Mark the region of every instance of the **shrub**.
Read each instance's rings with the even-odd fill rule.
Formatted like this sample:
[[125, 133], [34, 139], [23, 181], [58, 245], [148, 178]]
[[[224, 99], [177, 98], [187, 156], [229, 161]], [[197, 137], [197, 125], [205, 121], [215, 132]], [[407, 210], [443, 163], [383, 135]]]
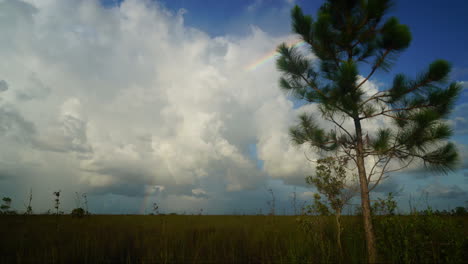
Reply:
[[71, 215], [72, 217], [77, 218], [81, 218], [85, 216], [86, 214], [84, 209], [82, 208], [76, 208], [72, 210]]

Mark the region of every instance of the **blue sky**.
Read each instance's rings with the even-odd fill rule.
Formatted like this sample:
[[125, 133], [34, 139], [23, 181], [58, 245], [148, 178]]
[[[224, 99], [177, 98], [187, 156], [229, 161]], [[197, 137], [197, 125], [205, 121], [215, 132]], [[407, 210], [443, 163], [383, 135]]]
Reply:
[[[433, 0], [400, 1], [396, 1], [389, 15], [397, 17], [401, 23], [407, 24], [411, 30], [413, 38], [412, 44], [399, 58], [393, 70], [397, 72], [404, 72], [410, 74], [416, 74], [434, 60], [440, 58], [446, 59], [452, 63], [455, 69], [454, 78], [467, 79], [468, 57], [468, 34], [466, 34], [466, 27], [468, 20], [465, 12], [468, 8], [468, 2], [461, 0], [441, 1]], [[250, 25], [255, 25], [269, 33], [279, 35], [290, 32], [290, 21], [289, 12], [292, 4], [285, 0], [270, 0], [252, 1], [242, 0], [234, 1], [220, 0], [206, 0], [202, 1], [188, 0], [176, 0], [172, 1], [159, 1], [170, 10], [176, 11], [182, 8], [188, 10], [184, 16], [185, 24], [203, 30], [213, 36], [231, 34], [247, 34]], [[298, 0], [293, 2], [301, 6], [305, 13], [314, 15], [323, 1], [317, 1]]]
[[[420, 0], [408, 1], [396, 0], [388, 16], [395, 16], [403, 23], [409, 25], [413, 38], [410, 47], [403, 52], [392, 69], [392, 73], [404, 73], [415, 76], [430, 63], [437, 59], [446, 59], [453, 65], [452, 79], [462, 81], [468, 79], [468, 36], [466, 28], [468, 21], [466, 14], [468, 7], [468, 2], [461, 0], [442, 1], [434, 0]], [[323, 1], [314, 1], [298, 0], [294, 1], [280, 0], [238, 0], [234, 1], [222, 0], [161, 0], [157, 2], [176, 13], [180, 10], [185, 10], [184, 17], [185, 25], [202, 30], [212, 36], [235, 35], [249, 34], [251, 25], [259, 27], [264, 31], [274, 35], [283, 35], [291, 32], [290, 25], [290, 9], [295, 4], [301, 6], [305, 13], [314, 15]], [[100, 0], [105, 7], [116, 7], [124, 0]], [[393, 74], [377, 74], [378, 79], [387, 82]]]
[[[410, 76], [415, 76], [426, 68], [428, 64], [437, 59], [446, 59], [452, 64], [453, 69], [451, 77], [453, 81], [464, 81], [467, 88], [466, 80], [468, 80], [468, 32], [465, 27], [468, 23], [468, 17], [465, 12], [468, 8], [468, 2], [460, 0], [446, 1], [431, 0], [403, 1], [396, 1], [389, 15], [397, 17], [401, 23], [407, 24], [411, 31], [413, 39], [409, 48], [400, 55], [390, 73], [380, 72], [373, 79], [384, 85], [390, 83], [395, 73], [404, 73]], [[290, 2], [282, 0], [241, 1], [222, 1], [210, 0], [202, 1], [177, 0], [173, 1], [160, 1], [168, 8], [174, 11], [182, 8], [188, 10], [184, 17], [186, 25], [201, 29], [213, 36], [235, 34], [247, 34], [251, 25], [257, 26], [266, 32], [276, 35], [287, 34], [290, 30], [290, 21], [289, 12], [292, 2], [302, 7], [305, 13], [314, 15], [321, 4], [321, 1], [311, 1], [299, 0]], [[416, 177], [408, 176], [405, 172], [395, 175], [398, 186], [406, 192], [421, 191], [427, 183], [434, 184], [463, 185], [466, 192], [466, 166], [467, 160], [463, 160], [465, 170], [461, 170], [446, 176], [438, 175], [432, 176], [431, 172], [419, 172], [422, 176]], [[468, 134], [456, 132], [453, 140], [462, 144], [468, 144]], [[445, 209], [451, 207], [451, 201], [436, 199], [435, 204]], [[462, 105], [468, 103], [468, 93], [465, 89], [456, 105]], [[251, 147], [251, 155], [255, 158], [256, 150], [254, 143]], [[468, 117], [467, 112], [461, 113], [456, 111], [457, 116]], [[409, 198], [405, 196], [400, 202], [404, 202]], [[258, 160], [258, 166], [262, 167], [262, 161]]]
[[[395, 4], [388, 15], [397, 17], [401, 23], [409, 25], [413, 38], [410, 47], [400, 55], [390, 73], [379, 72], [375, 75], [375, 79], [384, 83], [390, 83], [395, 73], [404, 73], [410, 76], [415, 76], [426, 68], [428, 64], [437, 59], [444, 59], [450, 62], [453, 68], [451, 80], [462, 81], [468, 80], [468, 36], [466, 28], [468, 18], [465, 13], [468, 8], [468, 2], [461, 0], [444, 1], [428, 0], [402, 1], [394, 1]], [[202, 1], [190, 0], [160, 0], [160, 4], [174, 12], [184, 9], [184, 21], [187, 26], [199, 29], [213, 36], [228, 35], [236, 35], [249, 34], [251, 26], [256, 26], [273, 35], [282, 35], [290, 33], [290, 9], [295, 4], [301, 6], [305, 13], [314, 15], [322, 2], [301, 0], [294, 1], [280, 0], [246, 0], [230, 1], [206, 0]], [[113, 7], [120, 4], [123, 0], [101, 0], [103, 5], [107, 7]], [[467, 102], [467, 94], [463, 93], [459, 103]]]
[[[9, 0], [0, 3], [0, 112], [0, 195], [12, 197], [14, 207], [20, 210], [32, 187], [34, 196], [33, 208], [40, 212], [52, 208], [52, 191], [62, 190], [64, 211], [75, 207], [75, 192], [87, 193], [92, 211], [99, 213], [143, 213], [148, 211], [152, 202], [159, 202], [161, 211], [196, 212], [202, 207], [206, 213], [267, 213], [268, 189], [274, 190], [279, 212], [291, 212], [291, 194], [295, 189], [300, 203], [310, 199], [314, 189], [307, 186], [302, 179], [313, 170], [303, 154], [305, 150], [292, 147], [286, 131], [300, 112], [315, 110], [285, 96], [279, 89], [277, 83], [279, 76], [272, 60], [252, 70], [245, 67], [273, 51], [280, 43], [290, 38], [290, 10], [294, 4], [301, 5], [305, 13], [314, 14], [323, 1], [287, 0], [158, 0]], [[468, 199], [468, 90], [468, 35], [466, 31], [468, 3], [464, 1], [397, 1], [390, 14], [409, 26], [413, 36], [412, 44], [400, 56], [390, 73], [377, 73], [371, 81], [381, 88], [390, 84], [393, 74], [402, 72], [414, 77], [435, 59], [446, 59], [453, 64], [452, 80], [464, 82], [465, 88], [450, 119], [455, 131], [454, 139], [463, 157], [460, 169], [448, 175], [436, 175], [421, 170], [398, 173], [382, 184], [373, 195], [377, 197], [389, 192], [399, 192], [398, 199], [403, 210], [407, 210], [410, 194], [420, 206], [425, 208], [424, 193], [429, 192], [429, 205], [442, 209], [465, 206]]]

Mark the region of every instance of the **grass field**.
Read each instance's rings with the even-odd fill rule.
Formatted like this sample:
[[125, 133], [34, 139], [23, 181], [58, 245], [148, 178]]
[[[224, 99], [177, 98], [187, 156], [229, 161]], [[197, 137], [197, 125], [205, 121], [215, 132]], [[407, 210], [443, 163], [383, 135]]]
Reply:
[[[336, 247], [333, 217], [309, 216], [206, 216], [184, 215], [149, 216], [95, 215], [79, 219], [64, 215], [58, 217], [50, 215], [17, 216], [0, 216], [0, 263], [184, 263], [331, 263], [340, 261]], [[452, 217], [414, 215], [410, 216], [382, 216], [375, 219], [379, 250], [382, 261], [390, 263], [461, 263], [467, 259], [468, 248], [467, 239], [467, 217]], [[343, 216], [343, 263], [365, 263], [365, 243], [359, 216]]]

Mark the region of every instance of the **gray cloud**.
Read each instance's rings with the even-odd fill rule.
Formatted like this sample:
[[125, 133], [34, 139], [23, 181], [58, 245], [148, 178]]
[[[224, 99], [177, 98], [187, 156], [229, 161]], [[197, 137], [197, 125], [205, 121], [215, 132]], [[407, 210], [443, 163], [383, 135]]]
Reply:
[[398, 181], [393, 178], [389, 178], [381, 182], [376, 188], [375, 186], [374, 192], [385, 194], [385, 195], [391, 192], [394, 195], [401, 195], [402, 193], [403, 187]]
[[34, 139], [34, 147], [41, 150], [59, 152], [76, 152], [81, 159], [85, 159], [89, 158], [92, 153], [92, 147], [88, 144], [87, 140], [86, 131], [86, 122], [72, 116], [65, 116], [60, 125], [57, 129], [60, 131], [54, 131], [57, 133], [50, 134], [50, 133], [40, 137]]
[[453, 199], [468, 198], [468, 193], [467, 191], [460, 188], [459, 186], [455, 185], [448, 185], [450, 186], [439, 184], [440, 183], [435, 183], [427, 186], [421, 189], [422, 192], [428, 193], [430, 197], [440, 198], [445, 199]]
[[16, 96], [17, 100], [23, 101], [27, 101], [35, 99], [43, 99], [47, 97], [50, 93], [51, 89], [47, 86], [39, 79], [33, 74], [28, 78], [28, 82], [26, 83], [26, 87], [20, 90], [16, 90]]
[[468, 134], [468, 121], [466, 113], [468, 112], [468, 103], [464, 103], [457, 106], [455, 108], [452, 114], [451, 122], [454, 128], [455, 135], [456, 134], [463, 135]]
[[[2, 42], [0, 52], [3, 60], [9, 59], [21, 53], [22, 50], [32, 43], [31, 41], [32, 35], [30, 26], [34, 23], [34, 19], [33, 15], [38, 11], [32, 4], [17, 0], [13, 0], [9, 1], [4, 1], [0, 2], [0, 26], [1, 32], [0, 39]], [[23, 42], [24, 40], [28, 40], [28, 42]], [[6, 61], [13, 62], [8, 60]]]
[[14, 106], [8, 105], [0, 105], [0, 133], [3, 137], [7, 137], [14, 140], [26, 143], [30, 142], [32, 137], [36, 132], [36, 128], [34, 124], [23, 117]]
[[88, 189], [88, 193], [92, 195], [96, 195], [111, 194], [124, 196], [129, 197], [143, 197], [145, 192], [145, 185], [137, 183], [127, 182], [119, 182], [121, 183], [117, 183], [110, 186], [100, 187], [99, 186]]
[[2, 92], [7, 91], [9, 87], [7, 82], [4, 80], [0, 80], [0, 92]]

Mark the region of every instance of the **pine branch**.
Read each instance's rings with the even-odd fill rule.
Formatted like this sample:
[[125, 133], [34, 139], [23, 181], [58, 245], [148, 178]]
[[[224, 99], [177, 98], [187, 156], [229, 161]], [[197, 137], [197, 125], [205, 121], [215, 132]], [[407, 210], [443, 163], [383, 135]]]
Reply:
[[379, 98], [389, 97], [389, 95], [384, 93], [388, 92], [386, 91], [379, 91], [367, 99], [358, 106], [359, 109], [361, 109], [364, 105], [372, 100], [383, 100]]
[[[385, 170], [387, 166], [392, 158], [391, 155], [387, 160], [382, 169], [379, 177], [375, 183], [370, 189], [369, 187], [369, 192], [371, 192], [380, 182], [384, 177], [383, 177], [385, 174]], [[371, 178], [369, 176], [368, 181], [368, 185], [371, 181]]]
[[391, 49], [387, 49], [377, 62], [372, 68], [371, 72], [368, 75], [361, 83], [357, 85], [356, 89], [358, 89], [366, 82], [370, 79], [370, 78], [380, 66], [384, 61], [385, 57], [390, 53]]
[[[374, 117], [381, 115], [383, 115], [394, 118], [398, 118], [398, 117], [387, 115], [385, 115], [386, 113], [400, 111], [409, 111], [423, 108], [427, 108], [434, 107], [433, 105], [419, 105], [421, 106], [417, 106], [405, 108], [396, 108], [392, 109], [384, 110], [379, 113], [368, 116], [361, 117], [360, 120], [361, 120]], [[407, 120], [409, 119], [404, 119]]]
[[368, 182], [370, 181], [371, 177], [375, 174], [375, 170], [379, 163], [380, 163], [385, 160], [385, 157], [379, 157], [379, 159], [375, 162], [370, 171], [368, 177]]

